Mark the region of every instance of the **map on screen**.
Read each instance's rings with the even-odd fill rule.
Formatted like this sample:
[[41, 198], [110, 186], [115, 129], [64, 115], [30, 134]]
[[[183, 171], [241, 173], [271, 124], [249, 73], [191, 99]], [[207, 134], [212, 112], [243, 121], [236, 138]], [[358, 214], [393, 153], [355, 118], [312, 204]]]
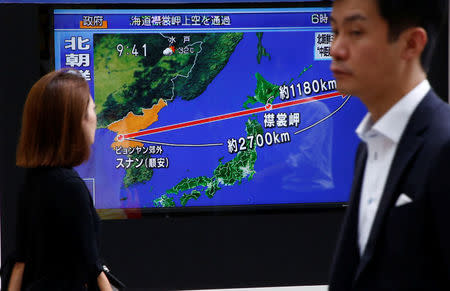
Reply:
[[336, 91], [336, 83], [329, 69], [332, 35], [328, 22], [330, 10], [326, 8], [291, 8], [287, 9], [242, 9], [189, 11], [123, 10], [55, 10], [55, 48], [56, 68], [70, 67], [79, 70], [89, 83], [96, 106], [98, 126], [90, 160], [76, 169], [92, 191], [96, 208], [105, 209], [195, 207], [347, 202], [353, 168], [353, 158], [357, 143], [354, 130], [366, 111], [356, 98], [342, 95]]

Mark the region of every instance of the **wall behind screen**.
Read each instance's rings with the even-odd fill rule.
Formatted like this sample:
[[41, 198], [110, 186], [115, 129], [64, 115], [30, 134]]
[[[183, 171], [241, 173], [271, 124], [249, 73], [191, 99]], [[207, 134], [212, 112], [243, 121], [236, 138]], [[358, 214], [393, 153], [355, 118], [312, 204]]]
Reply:
[[[295, 285], [326, 284], [330, 264], [344, 209], [293, 209], [288, 211], [257, 211], [176, 215], [155, 215], [138, 220], [104, 221], [102, 231], [102, 254], [114, 273], [133, 289], [155, 290]], [[39, 27], [39, 5], [0, 5], [0, 53], [3, 65], [0, 81], [0, 148], [1, 152], [0, 175], [0, 206], [2, 233], [2, 259], [13, 250], [16, 196], [24, 173], [14, 166], [16, 144], [19, 132], [22, 109], [27, 93], [31, 86], [46, 70], [46, 65], [41, 63], [39, 52], [41, 34], [46, 28]], [[443, 99], [447, 100], [448, 69], [443, 64], [448, 64], [448, 31], [444, 31], [438, 46], [438, 52], [430, 73], [431, 83]]]
[[23, 105], [27, 94], [32, 85], [40, 76], [39, 63], [40, 58], [39, 51], [38, 14], [35, 6], [24, 7], [0, 5], [0, 52], [2, 69], [0, 75], [0, 130], [1, 134], [0, 141], [0, 186], [1, 240], [2, 261], [12, 249], [15, 231], [16, 196], [23, 176], [23, 170], [15, 167], [15, 149], [18, 139]]

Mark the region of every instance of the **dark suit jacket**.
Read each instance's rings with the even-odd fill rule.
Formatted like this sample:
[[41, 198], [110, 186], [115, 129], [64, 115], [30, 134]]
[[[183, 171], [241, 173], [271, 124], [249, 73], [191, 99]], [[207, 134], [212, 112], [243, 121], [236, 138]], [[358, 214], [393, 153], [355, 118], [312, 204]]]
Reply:
[[[438, 98], [431, 89], [415, 110], [401, 138], [389, 172], [385, 187], [364, 253], [360, 258], [357, 240], [358, 212], [361, 186], [367, 155], [366, 143], [361, 143], [358, 148], [355, 164], [355, 173], [351, 193], [350, 204], [346, 212], [332, 267], [329, 291], [372, 290], [450, 290], [450, 106]], [[414, 201], [395, 208], [396, 201], [403, 192]]]

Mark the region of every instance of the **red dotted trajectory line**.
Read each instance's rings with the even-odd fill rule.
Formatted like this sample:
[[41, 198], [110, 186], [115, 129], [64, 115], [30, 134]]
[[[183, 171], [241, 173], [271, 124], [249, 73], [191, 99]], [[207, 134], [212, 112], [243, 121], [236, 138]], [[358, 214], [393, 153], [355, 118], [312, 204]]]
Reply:
[[264, 106], [225, 114], [181, 123], [165, 126], [160, 127], [128, 134], [121, 134], [117, 136], [118, 141], [122, 141], [125, 139], [133, 138], [162, 132], [208, 123], [229, 119], [253, 114], [275, 109], [278, 109], [321, 100], [342, 96], [342, 94], [335, 92], [325, 94], [301, 99], [274, 104], [267, 104]]

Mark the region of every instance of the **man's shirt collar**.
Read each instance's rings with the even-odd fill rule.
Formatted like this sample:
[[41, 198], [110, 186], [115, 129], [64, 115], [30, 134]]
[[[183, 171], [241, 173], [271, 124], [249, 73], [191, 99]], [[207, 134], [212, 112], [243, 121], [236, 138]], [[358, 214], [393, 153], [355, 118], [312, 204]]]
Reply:
[[399, 142], [405, 128], [411, 116], [418, 105], [420, 103], [431, 88], [427, 79], [425, 79], [413, 89], [403, 97], [392, 107], [374, 124], [372, 122], [370, 113], [367, 113], [356, 130], [357, 135], [365, 142], [372, 134], [377, 133], [381, 134], [396, 144]]

